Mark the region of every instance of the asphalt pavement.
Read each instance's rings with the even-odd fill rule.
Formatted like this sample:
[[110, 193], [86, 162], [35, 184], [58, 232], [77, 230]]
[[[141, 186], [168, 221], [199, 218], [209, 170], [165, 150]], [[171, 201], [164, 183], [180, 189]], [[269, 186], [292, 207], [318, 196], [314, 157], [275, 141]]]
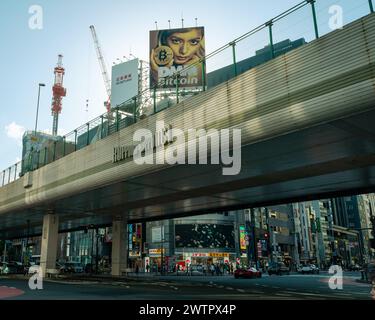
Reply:
[[114, 280], [108, 277], [86, 280], [60, 279], [43, 281], [43, 290], [30, 290], [28, 283], [28, 278], [23, 276], [11, 277], [0, 276], [0, 299], [23, 300], [233, 300], [364, 300], [371, 300], [371, 285], [357, 281], [360, 277], [359, 272], [345, 272], [343, 279], [343, 289], [332, 290], [329, 285], [329, 279], [332, 275], [325, 273], [317, 275], [307, 275], [295, 274], [279, 276], [271, 276], [265, 275], [258, 279], [236, 279], [232, 276], [188, 276], [184, 275], [176, 276], [135, 276]]

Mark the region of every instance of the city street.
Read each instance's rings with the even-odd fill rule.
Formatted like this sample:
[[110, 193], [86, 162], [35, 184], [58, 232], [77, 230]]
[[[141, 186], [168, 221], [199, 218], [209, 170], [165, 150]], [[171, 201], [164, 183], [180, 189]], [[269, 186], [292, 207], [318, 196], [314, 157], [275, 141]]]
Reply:
[[[125, 316], [134, 320], [165, 316], [230, 316], [236, 319], [254, 318], [257, 310], [261, 317], [298, 316], [330, 317], [319, 308], [326, 303], [337, 320], [337, 311], [364, 313], [362, 307], [350, 308], [348, 303], [373, 305], [375, 296], [375, 0], [314, 0], [254, 1], [239, 0], [215, 2], [195, 0], [184, 2], [120, 1], [15, 1], [0, 1], [3, 54], [0, 64], [3, 75], [0, 79], [2, 110], [0, 114], [0, 139], [2, 150], [0, 161], [0, 305], [10, 305], [10, 315], [25, 310], [28, 316], [77, 316], [74, 308], [65, 307], [69, 301], [76, 301], [85, 318], [104, 312], [103, 317]], [[302, 304], [315, 304], [318, 299], [318, 307], [303, 307], [300, 313], [286, 305], [292, 301]], [[49, 306], [63, 299], [63, 305], [48, 313], [41, 305], [47, 299]], [[111, 307], [100, 307], [100, 301], [114, 301], [120, 306], [119, 314]], [[236, 313], [224, 313], [227, 306], [237, 307]], [[171, 313], [173, 304], [188, 307]], [[17, 300], [32, 306], [16, 308]], [[83, 307], [85, 301], [93, 301], [94, 307]]]
[[125, 300], [141, 300], [145, 299], [156, 300], [183, 300], [187, 299], [194, 300], [227, 299], [248, 300], [340, 300], [344, 299], [357, 300], [371, 300], [371, 285], [357, 282], [355, 280], [360, 278], [360, 274], [355, 272], [344, 273], [343, 290], [330, 290], [328, 283], [330, 275], [326, 273], [318, 275], [306, 275], [294, 274], [282, 276], [271, 276], [265, 275], [259, 279], [235, 279], [231, 276], [212, 277], [192, 276], [167, 276], [161, 277], [155, 276], [132, 278], [122, 281], [113, 281], [105, 280], [101, 282], [77, 281], [70, 283], [66, 280], [48, 280], [43, 283], [43, 290], [29, 290], [27, 277], [23, 279], [0, 278], [0, 299], [33, 300], [53, 300], [57, 299], [80, 300], [87, 300], [91, 299], [98, 300], [114, 299]]

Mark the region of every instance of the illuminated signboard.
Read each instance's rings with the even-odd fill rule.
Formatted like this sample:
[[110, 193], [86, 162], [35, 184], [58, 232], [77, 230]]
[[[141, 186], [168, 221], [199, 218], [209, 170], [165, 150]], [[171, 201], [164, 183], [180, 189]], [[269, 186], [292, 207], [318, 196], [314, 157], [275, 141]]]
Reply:
[[240, 249], [242, 250], [246, 250], [246, 235], [245, 226], [241, 226], [239, 227], [240, 239]]

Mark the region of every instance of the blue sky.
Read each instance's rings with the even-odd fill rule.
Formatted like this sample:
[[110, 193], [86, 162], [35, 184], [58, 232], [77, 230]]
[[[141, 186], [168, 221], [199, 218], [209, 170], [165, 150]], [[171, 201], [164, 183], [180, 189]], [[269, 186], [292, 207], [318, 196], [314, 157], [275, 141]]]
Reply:
[[[301, 1], [299, 0], [238, 0], [226, 1], [216, 0], [164, 1], [98, 0], [63, 1], [51, 0], [34, 1], [18, 0], [1, 0], [0, 5], [0, 74], [0, 144], [0, 171], [17, 161], [21, 157], [22, 149], [20, 138], [24, 129], [33, 130], [35, 123], [38, 83], [43, 82], [47, 86], [42, 89], [39, 114], [38, 130], [51, 130], [52, 119], [50, 110], [53, 80], [53, 72], [59, 52], [65, 56], [63, 61], [66, 72], [64, 83], [67, 90], [67, 96], [63, 101], [63, 108], [59, 124], [60, 132], [64, 134], [105, 112], [103, 105], [106, 95], [89, 28], [91, 24], [95, 25], [105, 56], [108, 69], [118, 57], [128, 56], [130, 52], [141, 59], [148, 61], [149, 31], [155, 28], [157, 20], [159, 29], [168, 28], [168, 19], [173, 27], [180, 27], [182, 15], [186, 26], [195, 26], [195, 17], [206, 30], [206, 52], [209, 53]], [[329, 6], [336, 3], [342, 5], [344, 10], [344, 22], [346, 23], [368, 12], [368, 0], [318, 0], [319, 26], [323, 33], [328, 32]], [[281, 22], [275, 29], [276, 42], [287, 38], [295, 39], [304, 36], [308, 41], [313, 36], [310, 7], [306, 7], [305, 11], [292, 15], [288, 23]], [[258, 49], [267, 44], [267, 34], [261, 34], [239, 47], [239, 57], [244, 58], [251, 55]], [[29, 28], [29, 8], [33, 5], [40, 5], [43, 10], [43, 30], [33, 30]], [[228, 57], [217, 58], [217, 66], [223, 66], [231, 61]], [[86, 99], [89, 99], [88, 111], [86, 111]]]

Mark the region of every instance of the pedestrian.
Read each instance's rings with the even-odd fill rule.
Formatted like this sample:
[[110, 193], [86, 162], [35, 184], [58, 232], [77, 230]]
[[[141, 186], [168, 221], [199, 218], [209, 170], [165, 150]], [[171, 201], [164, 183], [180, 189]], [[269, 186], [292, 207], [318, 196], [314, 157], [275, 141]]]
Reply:
[[150, 267], [150, 266], [147, 262], [146, 267], [146, 272], [149, 273]]
[[216, 265], [215, 271], [216, 269], [216, 275], [219, 276], [220, 274], [220, 268], [218, 262]]
[[139, 266], [140, 265], [136, 264], [135, 271], [136, 275], [138, 276], [139, 270]]

